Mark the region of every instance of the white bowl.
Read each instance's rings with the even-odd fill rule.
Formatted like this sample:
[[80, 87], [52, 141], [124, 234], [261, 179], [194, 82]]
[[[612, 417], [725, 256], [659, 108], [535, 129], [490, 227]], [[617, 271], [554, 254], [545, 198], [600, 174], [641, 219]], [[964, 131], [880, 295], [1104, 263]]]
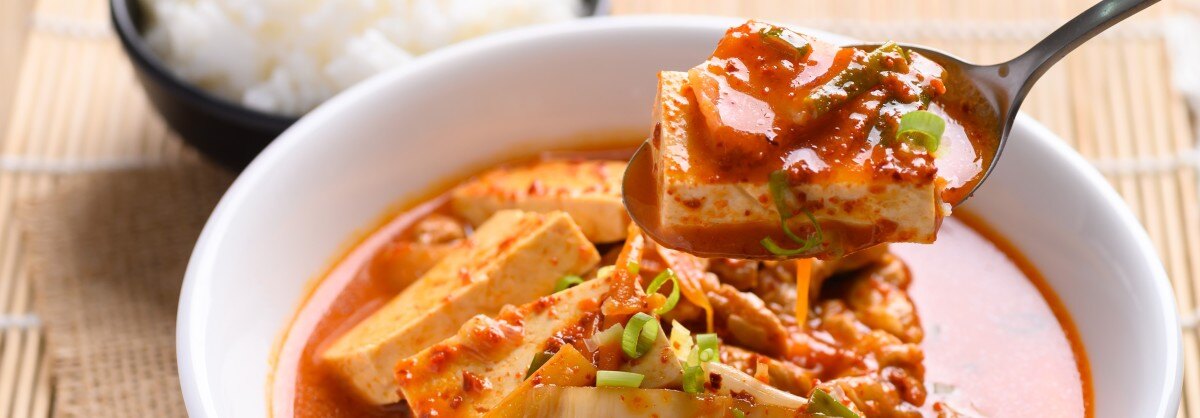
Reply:
[[[739, 21], [711, 18], [640, 17], [595, 19], [507, 32], [435, 52], [404, 69], [382, 75], [344, 93], [304, 117], [258, 157], [227, 192], [204, 229], [187, 270], [178, 317], [178, 363], [188, 412], [197, 417], [267, 417], [267, 392], [274, 342], [287, 325], [310, 280], [320, 274], [347, 243], [401, 198], [424, 190], [428, 185], [504, 156], [555, 146], [576, 134], [618, 129], [648, 131], [657, 70], [687, 68], [709, 54], [725, 29]], [[1146, 234], [1115, 192], [1081, 157], [1030, 118], [1020, 117], [996, 172], [969, 205], [973, 211], [1011, 239], [1046, 277], [1077, 323], [1093, 368], [1096, 417], [1175, 417], [1181, 389], [1180, 331], [1171, 288]]]

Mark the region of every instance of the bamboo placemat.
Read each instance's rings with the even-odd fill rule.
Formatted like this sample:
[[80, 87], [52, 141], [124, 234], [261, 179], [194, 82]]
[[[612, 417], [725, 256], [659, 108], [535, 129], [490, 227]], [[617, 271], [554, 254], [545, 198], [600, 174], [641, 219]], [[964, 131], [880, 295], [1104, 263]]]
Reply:
[[[150, 165], [174, 165], [197, 160], [195, 153], [181, 144], [149, 108], [107, 23], [107, 2], [100, 0], [0, 0], [0, 417], [43, 417], [51, 415], [54, 398], [40, 321], [32, 312], [25, 248], [12, 216], [17, 203], [52, 192], [64, 177]], [[1023, 107], [1099, 167], [1146, 226], [1170, 274], [1186, 322], [1195, 326], [1194, 312], [1200, 297], [1200, 205], [1197, 186], [1198, 155], [1184, 99], [1170, 85], [1169, 58], [1164, 41], [1164, 19], [1177, 13], [1200, 12], [1195, 3], [1168, 0], [1085, 47], [1045, 76]], [[1003, 2], [964, 0], [612, 0], [613, 14], [690, 13], [761, 17], [835, 31], [866, 39], [892, 38], [941, 47], [978, 62], [994, 62], [1024, 50], [1063, 21], [1089, 6], [1092, 0], [1014, 0]], [[1200, 345], [1191, 328], [1184, 333], [1186, 364], [1185, 393], [1179, 416], [1200, 418]]]

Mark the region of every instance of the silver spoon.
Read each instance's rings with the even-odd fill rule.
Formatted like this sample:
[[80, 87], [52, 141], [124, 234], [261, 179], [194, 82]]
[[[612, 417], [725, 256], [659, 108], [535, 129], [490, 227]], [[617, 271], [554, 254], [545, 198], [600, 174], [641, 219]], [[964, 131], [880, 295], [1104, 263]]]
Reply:
[[[1160, 1], [1158, 0], [1103, 0], [1069, 21], [1024, 53], [1009, 61], [992, 65], [972, 64], [946, 52], [917, 45], [901, 44], [903, 48], [916, 52], [938, 63], [947, 70], [947, 85], [965, 87], [979, 96], [986, 112], [988, 106], [999, 123], [993, 124], [998, 140], [993, 159], [972, 190], [956, 204], [966, 200], [975, 192], [995, 167], [1014, 122], [1020, 106], [1035, 82], [1052, 66], [1079, 46], [1117, 23]], [[644, 197], [633, 197], [625, 193], [624, 202], [634, 221], [654, 239], [674, 248], [669, 242], [678, 240], [658, 231], [657, 223], [645, 218], [655, 213]], [[624, 190], [631, 190], [630, 184], [655, 181], [645, 177], [645, 168], [653, 165], [648, 140], [633, 155], [623, 179]], [[713, 252], [690, 245], [688, 251], [699, 256], [749, 258], [765, 258], [770, 254], [732, 254]], [[848, 45], [855, 48], [874, 49], [882, 44]]]

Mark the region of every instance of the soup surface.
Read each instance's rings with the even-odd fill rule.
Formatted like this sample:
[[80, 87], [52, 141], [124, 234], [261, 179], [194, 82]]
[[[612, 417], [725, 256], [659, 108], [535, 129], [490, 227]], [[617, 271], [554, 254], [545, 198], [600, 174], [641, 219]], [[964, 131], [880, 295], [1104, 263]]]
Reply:
[[[779, 355], [810, 371], [803, 375], [821, 382], [880, 367], [868, 364], [851, 349], [838, 346], [840, 337], [829, 337], [837, 312], [855, 304], [852, 295], [866, 277], [898, 275], [906, 282], [900, 293], [917, 311], [912, 324], [918, 328], [893, 332], [908, 342], [920, 342], [917, 363], [905, 367], [921, 387], [907, 389], [901, 408], [908, 404], [924, 416], [1010, 416], [1086, 417], [1091, 415], [1090, 378], [1084, 353], [1069, 318], [1037, 274], [1003, 239], [969, 216], [946, 219], [937, 242], [931, 245], [899, 244], [873, 252], [879, 261], [867, 270], [835, 274], [817, 284], [805, 325], [798, 325], [794, 317], [775, 309], [789, 333], [789, 352]], [[415, 278], [405, 277], [404, 264], [395, 263], [405, 244], [430, 234], [425, 221], [432, 219], [460, 219], [446, 195], [438, 195], [391, 219], [347, 254], [320, 282], [301, 308], [286, 337], [278, 357], [272, 390], [273, 416], [321, 417], [408, 416], [412, 413], [404, 403], [379, 406], [362, 399], [321, 357], [342, 336], [381, 308]], [[600, 153], [573, 153], [570, 157], [609, 158], [618, 160], [629, 151]], [[736, 351], [722, 351], [721, 360], [736, 367], [748, 360]], [[681, 317], [691, 330], [703, 328], [703, 320]], [[611, 253], [620, 243], [599, 245], [602, 253]], [[655, 270], [654, 263], [647, 259], [642, 270]], [[762, 295], [769, 305], [775, 303], [769, 293]], [[717, 328], [731, 328], [722, 317]], [[825, 347], [834, 351], [825, 354], [815, 347]], [[814, 381], [802, 383], [807, 393]], [[736, 335], [723, 334], [722, 339], [737, 339]]]
[[1085, 353], [1068, 315], [1044, 281], [1019, 253], [980, 220], [966, 213], [946, 220], [936, 242], [930, 245], [898, 244], [890, 248], [908, 264], [915, 278], [909, 292], [919, 310], [926, 333], [922, 346], [925, 352], [926, 382], [933, 399], [942, 398], [953, 404], [971, 405], [985, 417], [1026, 417], [1031, 416], [1082, 417], [1091, 415], [1090, 375]]

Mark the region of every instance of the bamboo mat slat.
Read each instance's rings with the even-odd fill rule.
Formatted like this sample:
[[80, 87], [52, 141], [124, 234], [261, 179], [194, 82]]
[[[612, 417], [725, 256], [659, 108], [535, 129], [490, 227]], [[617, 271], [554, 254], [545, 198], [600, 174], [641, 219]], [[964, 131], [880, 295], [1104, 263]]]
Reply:
[[[200, 158], [172, 134], [149, 106], [107, 24], [107, 2], [100, 0], [0, 0], [0, 417], [44, 417], [53, 414], [52, 374], [45, 358], [45, 342], [32, 305], [23, 245], [12, 215], [19, 202], [53, 191], [62, 175], [147, 165], [172, 164]], [[1181, 311], [1192, 320], [1200, 298], [1200, 201], [1196, 165], [1181, 158], [1196, 149], [1194, 132], [1183, 97], [1170, 84], [1168, 52], [1163, 41], [1162, 19], [1177, 13], [1200, 13], [1200, 0], [1166, 1], [1089, 44], [1047, 73], [1034, 89], [1023, 108], [1097, 165], [1146, 227], [1175, 287]], [[940, 47], [977, 62], [996, 62], [1018, 54], [1067, 19], [1091, 5], [1092, 0], [1014, 0], [1003, 2], [956, 0], [612, 0], [613, 14], [687, 13], [755, 17], [803, 25], [872, 40], [891, 38]], [[1184, 332], [1185, 376], [1184, 401], [1177, 416], [1200, 418], [1200, 340], [1191, 328]]]

